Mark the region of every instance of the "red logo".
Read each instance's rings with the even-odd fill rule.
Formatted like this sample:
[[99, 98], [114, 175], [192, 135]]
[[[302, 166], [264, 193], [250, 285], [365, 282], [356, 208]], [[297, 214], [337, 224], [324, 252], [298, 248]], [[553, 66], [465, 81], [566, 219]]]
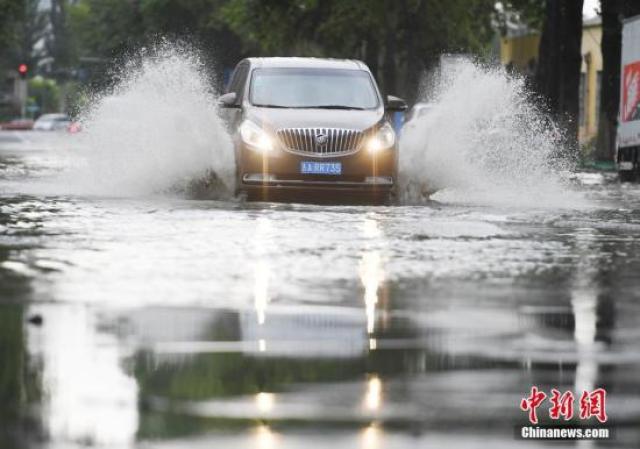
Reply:
[[529, 421], [533, 424], [537, 424], [538, 422], [537, 414], [536, 410], [544, 401], [547, 395], [543, 392], [539, 391], [536, 386], [532, 386], [530, 396], [522, 399], [520, 406], [521, 410], [529, 412]]
[[[606, 411], [606, 392], [603, 388], [599, 388], [592, 391], [583, 391], [580, 397], [579, 402], [580, 411], [579, 418], [585, 420], [594, 417], [602, 423], [606, 422], [608, 418]], [[552, 420], [558, 420], [563, 419], [566, 421], [571, 420], [574, 416], [574, 410], [575, 398], [573, 392], [569, 391], [562, 393], [556, 389], [552, 389], [549, 401], [551, 405], [548, 410], [549, 416]], [[547, 394], [539, 390], [536, 386], [532, 386], [529, 396], [522, 398], [520, 405], [520, 409], [528, 413], [528, 418], [531, 424], [538, 424], [537, 409], [544, 403], [547, 398]]]
[[583, 391], [580, 400], [580, 419], [588, 419], [594, 416], [602, 423], [606, 422], [608, 419], [605, 408], [606, 394], [606, 390], [599, 388], [591, 392]]
[[623, 72], [621, 121], [625, 122], [632, 121], [640, 119], [640, 61], [635, 62], [624, 66]]
[[552, 389], [552, 395], [550, 399], [552, 406], [549, 410], [549, 415], [551, 419], [556, 420], [560, 419], [560, 417], [564, 417], [565, 420], [570, 420], [573, 418], [574, 410], [574, 395], [570, 390], [562, 394], [556, 389]]

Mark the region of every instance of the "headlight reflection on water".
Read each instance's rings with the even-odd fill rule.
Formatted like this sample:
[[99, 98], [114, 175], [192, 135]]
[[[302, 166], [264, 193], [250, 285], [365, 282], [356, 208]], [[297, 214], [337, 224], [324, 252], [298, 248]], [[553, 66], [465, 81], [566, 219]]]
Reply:
[[265, 425], [261, 425], [256, 428], [255, 434], [255, 443], [254, 447], [257, 449], [273, 449], [279, 445], [280, 439], [278, 435], [271, 430], [269, 426]]
[[[271, 275], [271, 271], [266, 254], [269, 249], [271, 244], [270, 235], [272, 227], [271, 223], [267, 217], [261, 217], [258, 220], [254, 244], [254, 257], [256, 261], [255, 269], [254, 292], [254, 301], [258, 324], [263, 325], [266, 319], [266, 310], [270, 300], [269, 285]], [[264, 345], [261, 344], [261, 350]]]
[[373, 423], [368, 426], [362, 430], [361, 435], [361, 445], [362, 449], [377, 449], [382, 447], [381, 440], [382, 434], [382, 430], [377, 424]]
[[[367, 333], [370, 337], [374, 334], [376, 319], [376, 309], [379, 299], [378, 295], [379, 290], [385, 279], [385, 276], [382, 264], [382, 257], [380, 251], [375, 248], [367, 247], [362, 257], [360, 263], [359, 272], [361, 281], [364, 287], [364, 295], [365, 311], [367, 319]], [[363, 229], [365, 238], [369, 241], [379, 239], [382, 234], [377, 221], [370, 217], [365, 220]], [[375, 349], [376, 345], [375, 339], [370, 339], [369, 345], [371, 349]]]
[[380, 409], [382, 402], [382, 383], [380, 379], [377, 375], [372, 375], [367, 382], [367, 386], [364, 403], [364, 407], [370, 412], [374, 412]]

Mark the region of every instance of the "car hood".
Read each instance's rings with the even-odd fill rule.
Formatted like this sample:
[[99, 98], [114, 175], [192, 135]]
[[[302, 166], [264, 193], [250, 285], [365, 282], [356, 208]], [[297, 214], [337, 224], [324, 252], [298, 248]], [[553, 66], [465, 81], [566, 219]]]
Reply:
[[383, 118], [384, 112], [383, 108], [372, 110], [338, 110], [316, 109], [288, 109], [251, 107], [246, 109], [245, 117], [264, 127], [276, 130], [283, 128], [339, 128], [365, 130], [377, 124]]

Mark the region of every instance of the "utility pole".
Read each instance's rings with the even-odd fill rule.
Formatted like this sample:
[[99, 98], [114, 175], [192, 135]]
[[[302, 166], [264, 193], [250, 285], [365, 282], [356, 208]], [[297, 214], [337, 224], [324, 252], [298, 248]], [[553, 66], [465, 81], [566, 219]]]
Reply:
[[19, 106], [20, 110], [20, 117], [25, 119], [26, 115], [26, 105], [28, 93], [27, 78], [28, 71], [28, 67], [25, 63], [18, 65], [18, 72], [19, 76], [16, 80], [15, 88], [15, 94], [18, 101]]

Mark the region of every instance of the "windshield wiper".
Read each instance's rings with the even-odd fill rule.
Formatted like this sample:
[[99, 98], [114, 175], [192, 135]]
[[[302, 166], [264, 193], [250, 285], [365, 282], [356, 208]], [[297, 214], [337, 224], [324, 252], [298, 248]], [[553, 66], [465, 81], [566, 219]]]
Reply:
[[284, 108], [288, 109], [292, 107], [288, 106], [287, 106], [272, 104], [254, 104], [252, 105], [256, 107], [273, 108]]
[[325, 109], [348, 110], [365, 110], [365, 108], [351, 106], [339, 105], [325, 105], [303, 106], [288, 106], [273, 104], [253, 104], [254, 107], [272, 108], [295, 109]]
[[319, 105], [315, 106], [312, 106], [308, 108], [326, 109], [347, 110], [365, 110], [365, 108], [352, 106], [340, 105]]

